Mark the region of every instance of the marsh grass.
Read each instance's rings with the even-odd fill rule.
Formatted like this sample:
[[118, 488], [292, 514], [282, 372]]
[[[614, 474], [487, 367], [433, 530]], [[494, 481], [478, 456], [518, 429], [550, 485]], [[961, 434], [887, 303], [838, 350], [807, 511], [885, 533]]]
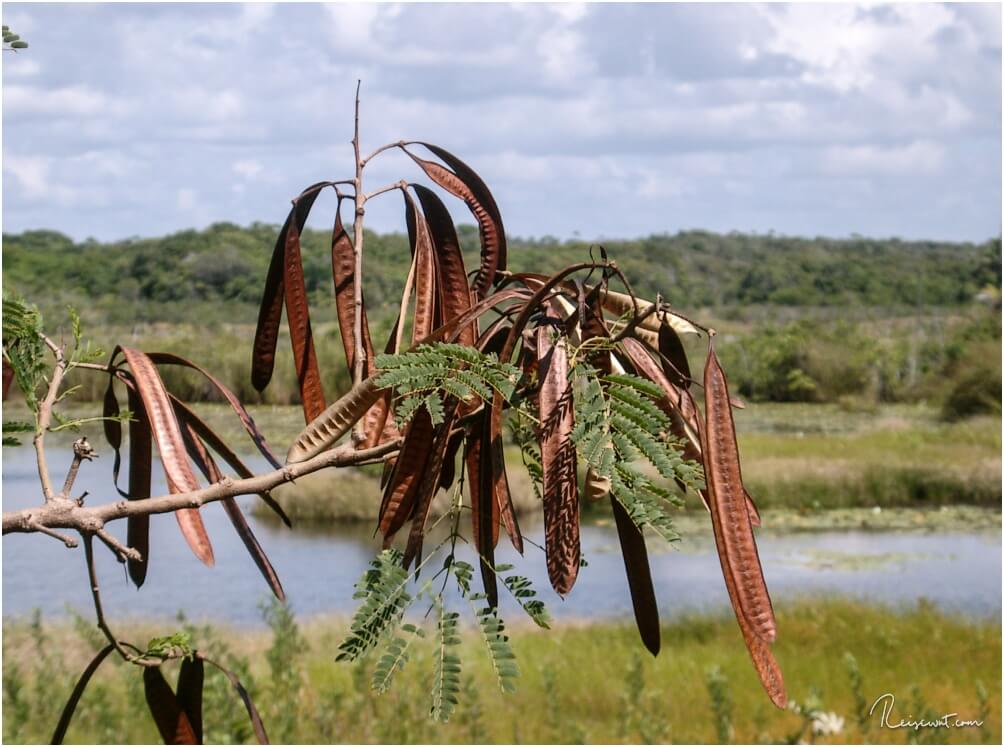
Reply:
[[[757, 680], [732, 617], [727, 615], [686, 615], [663, 627], [663, 652], [654, 660], [642, 648], [630, 624], [561, 624], [548, 633], [515, 623], [512, 640], [522, 671], [517, 694], [504, 696], [498, 690], [482, 645], [473, 630], [465, 630], [460, 650], [464, 671], [460, 705], [450, 724], [438, 725], [428, 719], [431, 652], [423, 644], [385, 696], [370, 691], [373, 654], [355, 665], [335, 664], [334, 653], [347, 624], [338, 618], [299, 622], [275, 604], [264, 610], [269, 631], [241, 631], [215, 626], [188, 626], [201, 649], [236, 669], [254, 696], [275, 740], [312, 743], [477, 743], [716, 742], [726, 735], [734, 742], [782, 742], [791, 741], [904, 743], [908, 738], [940, 742], [1000, 743], [1001, 627], [996, 623], [947, 616], [928, 604], [894, 610], [841, 600], [805, 601], [777, 606], [780, 636], [775, 648], [796, 708], [782, 713], [770, 705]], [[4, 621], [4, 740], [36, 743], [48, 740], [62, 703], [96, 644], [72, 625]], [[74, 742], [156, 742], [156, 733], [144, 706], [140, 676], [123, 664], [102, 668], [83, 700], [67, 740]], [[207, 675], [206, 721], [209, 740], [241, 742], [252, 738], [235, 697], [221, 676]], [[984, 719], [983, 729], [885, 730], [865, 710], [885, 691], [897, 695], [896, 716], [958, 712], [960, 718]], [[808, 712], [831, 712], [844, 720], [840, 732], [815, 734]], [[151, 626], [141, 625], [122, 632], [141, 641], [155, 632]]]
[[[1000, 510], [1001, 502], [1001, 418], [985, 415], [955, 422], [944, 422], [936, 408], [918, 405], [887, 405], [863, 409], [823, 404], [774, 404], [755, 404], [736, 412], [744, 478], [760, 509], [787, 509], [802, 515], [822, 510], [882, 507], [936, 509], [941, 506], [977, 506]], [[289, 514], [304, 523], [322, 523], [373, 519], [380, 502], [379, 465], [355, 470], [326, 470], [275, 491]], [[301, 410], [289, 405], [253, 405], [249, 410], [280, 458], [304, 424]], [[254, 448], [228, 405], [200, 403], [194, 407], [229, 443], [245, 453]], [[508, 446], [507, 460], [512, 493], [520, 513], [540, 510], [516, 448]], [[94, 416], [96, 404], [72, 403], [65, 411], [72, 417]], [[5, 404], [5, 419], [24, 418], [28, 411], [16, 402]], [[50, 444], [67, 447], [77, 435], [67, 431], [51, 435]], [[87, 431], [101, 452], [103, 441], [98, 427]], [[266, 508], [259, 516], [272, 517]]]

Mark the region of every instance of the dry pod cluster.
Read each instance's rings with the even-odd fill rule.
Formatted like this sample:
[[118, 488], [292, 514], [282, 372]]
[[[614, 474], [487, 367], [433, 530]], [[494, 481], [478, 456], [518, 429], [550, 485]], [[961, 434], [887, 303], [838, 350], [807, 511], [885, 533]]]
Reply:
[[[572, 591], [582, 563], [580, 536], [581, 502], [610, 501], [640, 637], [654, 655], [661, 649], [658, 608], [644, 531], [675, 540], [670, 508], [692, 490], [708, 509], [726, 587], [757, 673], [775, 706], [787, 704], [782, 675], [770, 649], [778, 631], [752, 530], [761, 520], [743, 481], [728, 386], [714, 349], [714, 333], [660, 300], [639, 299], [607, 252], [549, 275], [508, 271], [505, 232], [499, 208], [484, 181], [465, 162], [438, 146], [416, 142], [391, 143], [362, 159], [356, 127], [356, 177], [315, 183], [295, 198], [272, 251], [252, 351], [251, 383], [261, 392], [269, 385], [285, 313], [306, 425], [280, 462], [238, 397], [210, 373], [180, 356], [118, 347], [103, 366], [80, 357], [79, 319], [75, 317], [73, 355], [45, 338], [31, 309], [4, 301], [4, 397], [15, 379], [36, 415], [35, 442], [46, 503], [39, 509], [4, 514], [4, 531], [42, 532], [75, 546], [59, 529], [76, 530], [83, 539], [98, 625], [109, 642], [81, 675], [53, 737], [60, 742], [92, 673], [112, 651], [142, 668], [149, 710], [165, 742], [201, 742], [203, 663], [214, 664], [182, 638], [156, 639], [143, 650], [119, 641], [103, 616], [93, 555], [93, 538], [110, 547], [140, 587], [151, 561], [149, 514], [173, 512], [189, 548], [207, 566], [215, 560], [199, 507], [218, 500], [276, 598], [285, 598], [277, 573], [238, 507], [235, 496], [256, 493], [289, 525], [269, 489], [321, 468], [383, 462], [383, 501], [375, 510], [384, 548], [356, 587], [361, 603], [337, 658], [351, 661], [386, 642], [372, 685], [382, 693], [407, 659], [408, 646], [426, 632], [403, 619], [407, 607], [423, 596], [431, 600], [437, 646], [431, 715], [446, 721], [456, 704], [460, 686], [456, 611], [447, 610], [443, 590], [449, 577], [472, 607], [502, 692], [512, 691], [518, 670], [498, 608], [500, 590], [510, 593], [536, 624], [548, 628], [549, 616], [529, 581], [494, 559], [503, 532], [521, 555], [525, 548], [508, 479], [506, 437], [516, 444], [543, 506], [546, 567], [551, 586], [562, 597]], [[43, 445], [64, 374], [75, 365], [109, 376], [102, 419], [114, 456], [114, 479], [123, 501], [92, 508], [68, 496], [80, 459], [76, 459], [60, 495], [49, 483]], [[373, 343], [363, 289], [363, 219], [367, 200], [396, 191], [402, 193], [412, 260], [395, 321], [380, 351]], [[331, 238], [332, 279], [339, 330], [354, 384], [331, 403], [325, 393], [312, 331], [301, 244], [302, 233], [319, 193], [330, 188], [338, 194]], [[230, 406], [274, 472], [256, 477], [222, 438], [163, 385], [162, 366], [184, 366], [206, 377]], [[375, 156], [396, 148], [404, 152], [437, 187], [464, 203], [479, 226], [480, 252], [477, 267], [467, 268], [451, 214], [436, 190], [402, 181], [367, 193], [362, 188], [364, 168]], [[442, 490], [452, 494], [448, 538], [428, 548], [433, 498]], [[684, 336], [708, 342], [703, 381], [694, 381]], [[244, 703], [260, 742], [268, 738], [250, 696], [233, 674], [223, 670]], [[447, 545], [443, 567], [412, 596], [406, 586]], [[159, 454], [170, 496], [150, 497], [154, 453]], [[477, 568], [456, 555], [466, 511]], [[127, 546], [103, 530], [106, 521], [127, 520]], [[175, 658], [182, 661], [176, 688], [169, 685], [160, 667]], [[128, 484], [119, 488], [123, 436], [128, 435]], [[52, 377], [45, 377], [38, 360], [47, 345], [56, 360]], [[345, 202], [354, 204], [351, 233], [341, 219]], [[430, 584], [445, 573], [438, 593]], [[124, 390], [128, 414], [118, 405]], [[200, 488], [197, 470], [210, 485]]]

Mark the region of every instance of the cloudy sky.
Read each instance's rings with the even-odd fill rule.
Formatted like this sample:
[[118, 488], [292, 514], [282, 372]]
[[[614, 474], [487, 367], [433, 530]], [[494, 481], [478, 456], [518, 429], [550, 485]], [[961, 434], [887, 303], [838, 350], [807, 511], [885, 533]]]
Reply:
[[[292, 197], [312, 181], [351, 176], [352, 101], [357, 77], [363, 79], [363, 150], [400, 138], [432, 140], [459, 155], [481, 173], [496, 195], [509, 233], [526, 236], [625, 237], [695, 228], [835, 236], [861, 235], [982, 240], [1001, 232], [1001, 18], [999, 5], [784, 6], [716, 5], [5, 5], [3, 20], [30, 43], [28, 51], [3, 54], [3, 229], [55, 228], [79, 239], [154, 235], [219, 221], [280, 223]], [[366, 169], [369, 185], [420, 176], [410, 162], [394, 152]], [[391, 196], [371, 211], [369, 225], [386, 231], [403, 227], [399, 197]], [[470, 221], [461, 205], [455, 216]]]

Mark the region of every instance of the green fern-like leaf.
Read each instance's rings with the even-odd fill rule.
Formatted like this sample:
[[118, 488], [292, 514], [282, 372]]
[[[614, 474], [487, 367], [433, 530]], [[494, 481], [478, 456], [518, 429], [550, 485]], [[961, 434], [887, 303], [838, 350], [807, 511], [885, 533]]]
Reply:
[[379, 386], [396, 390], [396, 413], [403, 422], [409, 420], [420, 406], [425, 406], [435, 423], [442, 422], [442, 392], [460, 401], [471, 402], [476, 400], [489, 401], [496, 391], [510, 402], [521, 371], [511, 364], [501, 363], [495, 355], [486, 355], [473, 348], [457, 344], [440, 343], [420, 346], [414, 351], [394, 355], [388, 354], [376, 356], [375, 363], [380, 372], [377, 381]]
[[628, 374], [600, 376], [589, 365], [579, 365], [575, 372], [578, 383], [575, 392], [576, 425], [571, 434], [579, 457], [598, 474], [611, 479], [611, 491], [639, 528], [648, 526], [669, 541], [678, 539], [668, 508], [681, 502], [676, 494], [656, 483], [651, 475], [634, 465], [649, 464], [662, 480], [681, 481], [685, 487], [703, 487], [700, 466], [682, 458], [682, 444], [670, 434], [670, 422], [661, 405], [664, 397], [662, 390], [650, 381]]
[[423, 630], [409, 623], [401, 625], [401, 630], [407, 634], [407, 638], [395, 637], [389, 643], [375, 668], [371, 684], [372, 689], [382, 693], [388, 691], [396, 674], [403, 669], [408, 660], [410, 646], [416, 639], [424, 638], [425, 634]]
[[46, 349], [43, 337], [41, 316], [37, 309], [19, 297], [5, 291], [2, 299], [3, 313], [2, 336], [3, 351], [13, 370], [16, 383], [24, 395], [27, 403], [33, 412], [37, 412], [38, 408], [37, 390], [43, 381], [46, 370]]
[[448, 559], [450, 562], [450, 566], [458, 585], [461, 594], [466, 598], [469, 594], [474, 575], [474, 567], [467, 562]]
[[544, 602], [536, 598], [537, 593], [529, 579], [523, 576], [513, 575], [503, 578], [504, 584], [534, 623], [542, 628], [549, 629], [552, 620]]
[[504, 632], [504, 623], [494, 608], [486, 608], [476, 612], [478, 625], [492, 664], [500, 690], [507, 693], [515, 692], [519, 671], [516, 660], [507, 636]]
[[439, 596], [437, 603], [439, 613], [437, 625], [437, 645], [432, 692], [432, 706], [429, 714], [435, 720], [447, 723], [459, 701], [461, 661], [456, 651], [461, 641], [457, 632], [459, 613], [446, 611]]
[[349, 633], [339, 646], [336, 661], [354, 661], [368, 652], [396, 628], [413, 599], [407, 592], [408, 574], [401, 564], [401, 552], [392, 549], [384, 551], [371, 562], [369, 568], [356, 585], [353, 597], [362, 601], [352, 620]]

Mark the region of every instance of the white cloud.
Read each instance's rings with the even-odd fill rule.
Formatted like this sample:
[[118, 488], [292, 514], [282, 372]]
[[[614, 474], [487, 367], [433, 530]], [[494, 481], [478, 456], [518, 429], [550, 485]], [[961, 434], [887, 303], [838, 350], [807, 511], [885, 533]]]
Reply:
[[848, 146], [839, 145], [827, 147], [822, 154], [822, 166], [825, 173], [837, 175], [894, 175], [905, 176], [921, 174], [932, 174], [940, 171], [944, 163], [946, 155], [945, 148], [938, 143], [930, 141], [916, 141], [904, 146], [884, 147], [870, 145]]
[[[574, 229], [625, 235], [688, 226], [846, 232], [848, 226], [914, 235], [940, 225], [945, 235], [985, 236], [1000, 231], [1000, 8], [996, 6], [728, 6], [676, 4], [573, 5], [347, 4], [329, 5], [289, 4], [4, 6], [10, 20], [31, 42], [30, 54], [3, 61], [4, 152], [22, 167], [4, 194], [4, 223], [9, 231], [46, 224], [79, 235], [113, 236], [161, 233], [212, 219], [280, 221], [290, 198], [309, 182], [351, 175], [352, 103], [356, 77], [363, 77], [363, 148], [405, 137], [437, 142], [471, 163], [492, 187], [514, 234], [562, 234]], [[419, 175], [402, 154], [388, 153], [366, 171], [372, 185]], [[112, 221], [73, 206], [100, 199], [134, 208]], [[875, 219], [874, 196], [910, 194]], [[371, 227], [400, 227], [399, 209], [391, 220], [374, 211]], [[45, 212], [35, 207], [56, 193], [65, 209]], [[971, 205], [964, 225], [942, 206]]]
[[177, 208], [182, 211], [192, 211], [198, 206], [198, 194], [196, 190], [192, 188], [182, 188], [177, 190], [176, 199]]
[[35, 156], [18, 156], [10, 154], [4, 154], [3, 165], [3, 170], [15, 178], [28, 197], [36, 197], [44, 195], [49, 187], [49, 178], [50, 158]]
[[41, 71], [41, 66], [36, 60], [30, 59], [26, 53], [17, 54], [17, 59], [13, 60], [5, 58], [3, 69], [4, 78], [28, 78], [38, 75]]
[[23, 85], [4, 86], [3, 91], [4, 108], [9, 108], [20, 114], [42, 114], [56, 116], [106, 116], [114, 113], [123, 114], [126, 109], [124, 105], [101, 92], [85, 86], [74, 86], [50, 89], [40, 84], [31, 86]]
[[232, 164], [232, 170], [237, 174], [248, 180], [252, 180], [263, 170], [263, 166], [259, 161], [252, 159], [246, 159], [237, 161]]

